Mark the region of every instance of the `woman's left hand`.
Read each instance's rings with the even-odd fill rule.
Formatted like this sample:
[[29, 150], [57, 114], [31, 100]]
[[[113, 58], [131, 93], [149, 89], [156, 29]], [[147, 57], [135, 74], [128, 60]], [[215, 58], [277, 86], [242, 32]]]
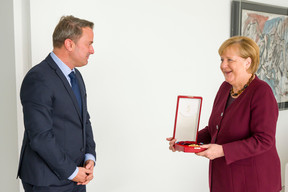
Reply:
[[205, 157], [211, 160], [213, 160], [217, 158], [225, 156], [224, 155], [224, 153], [222, 145], [214, 144], [204, 144], [206, 145], [201, 145], [202, 148], [207, 148], [207, 150], [197, 153], [196, 154], [196, 155]]

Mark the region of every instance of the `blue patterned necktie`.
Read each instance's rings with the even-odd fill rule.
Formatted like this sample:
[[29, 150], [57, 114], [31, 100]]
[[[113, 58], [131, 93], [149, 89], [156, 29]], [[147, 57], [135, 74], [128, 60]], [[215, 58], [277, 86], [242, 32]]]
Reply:
[[74, 72], [72, 71], [69, 75], [72, 89], [75, 95], [78, 102], [81, 113], [82, 115], [82, 104], [80, 91], [76, 77]]

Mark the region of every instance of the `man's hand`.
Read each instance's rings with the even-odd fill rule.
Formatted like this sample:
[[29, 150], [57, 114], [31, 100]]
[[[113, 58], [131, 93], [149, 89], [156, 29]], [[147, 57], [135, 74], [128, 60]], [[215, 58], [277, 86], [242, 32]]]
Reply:
[[84, 166], [85, 170], [87, 170], [90, 172], [86, 172], [86, 176], [85, 181], [79, 182], [81, 181], [77, 182], [77, 185], [87, 185], [93, 178], [93, 177], [94, 161], [92, 160], [88, 160], [86, 161]]
[[76, 184], [81, 184], [86, 182], [87, 180], [88, 175], [91, 174], [93, 175], [93, 171], [92, 171], [89, 169], [84, 168], [82, 167], [78, 167], [78, 172], [76, 176], [71, 180], [78, 183]]
[[93, 172], [94, 165], [94, 161], [92, 160], [87, 160], [85, 163], [84, 167], [87, 169], [92, 170]]

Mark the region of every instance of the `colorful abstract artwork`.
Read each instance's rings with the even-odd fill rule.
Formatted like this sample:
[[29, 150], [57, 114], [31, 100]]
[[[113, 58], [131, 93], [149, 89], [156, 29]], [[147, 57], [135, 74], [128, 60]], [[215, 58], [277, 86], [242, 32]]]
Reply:
[[[245, 6], [240, 5], [241, 9], [238, 13], [240, 13], [238, 19], [238, 25], [240, 34], [231, 34], [234, 35], [240, 35], [247, 36], [254, 40], [258, 45], [260, 49], [260, 65], [256, 74], [261, 79], [267, 82], [271, 87], [278, 103], [279, 109], [284, 109], [288, 108], [288, 16], [284, 14], [270, 13], [268, 5], [254, 5], [249, 10], [249, 4], [245, 4]], [[273, 10], [277, 12], [277, 8], [273, 7]], [[263, 12], [261, 10], [264, 6]]]

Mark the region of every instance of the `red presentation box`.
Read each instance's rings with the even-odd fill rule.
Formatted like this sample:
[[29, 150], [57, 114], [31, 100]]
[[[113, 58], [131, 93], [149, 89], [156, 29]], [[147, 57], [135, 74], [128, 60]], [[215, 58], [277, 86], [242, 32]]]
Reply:
[[200, 147], [202, 146], [197, 143], [197, 138], [199, 126], [200, 117], [202, 104], [202, 97], [188, 96], [178, 96], [177, 103], [175, 119], [174, 131], [173, 136], [177, 141], [175, 144], [175, 150], [180, 151], [194, 153], [200, 152], [206, 150], [206, 148], [202, 148]]

